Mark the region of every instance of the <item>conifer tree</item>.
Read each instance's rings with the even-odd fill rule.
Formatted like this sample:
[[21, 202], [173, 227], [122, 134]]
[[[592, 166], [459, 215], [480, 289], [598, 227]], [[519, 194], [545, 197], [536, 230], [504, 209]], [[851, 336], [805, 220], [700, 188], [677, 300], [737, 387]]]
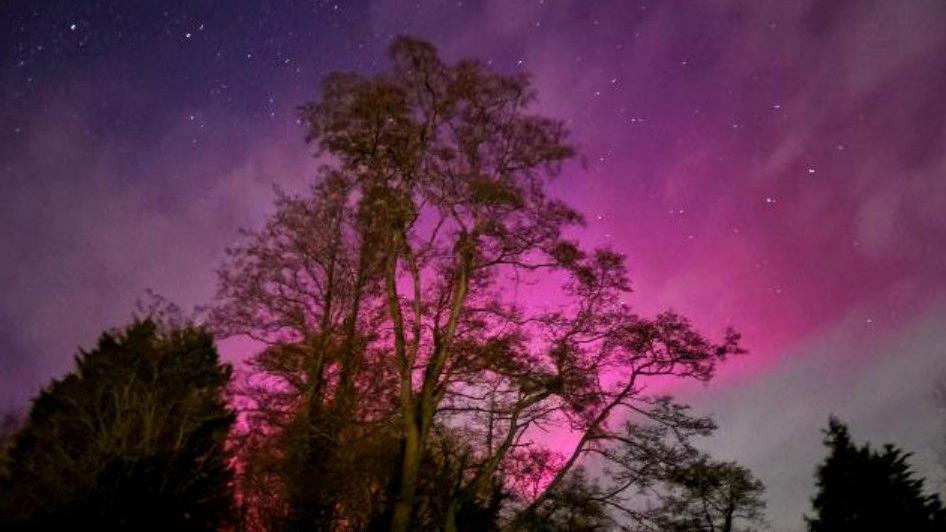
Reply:
[[221, 364], [210, 333], [193, 327], [165, 330], [151, 320], [137, 321], [122, 332], [103, 334], [94, 350], [81, 352], [76, 358], [76, 369], [61, 380], [56, 380], [37, 396], [23, 428], [16, 433], [8, 453], [8, 468], [0, 482], [0, 528], [42, 530], [87, 529], [167, 530], [216, 530], [232, 521], [232, 475], [224, 442], [235, 418], [225, 401], [224, 391], [230, 379], [231, 367]]
[[813, 500], [814, 515], [806, 518], [811, 532], [837, 532], [871, 530], [907, 530], [917, 532], [946, 530], [946, 513], [937, 494], [928, 495], [924, 491], [924, 480], [917, 477], [907, 462], [911, 455], [889, 444], [878, 451], [868, 445], [858, 446], [852, 440], [845, 424], [832, 416], [824, 442], [830, 453], [817, 470], [818, 492]]

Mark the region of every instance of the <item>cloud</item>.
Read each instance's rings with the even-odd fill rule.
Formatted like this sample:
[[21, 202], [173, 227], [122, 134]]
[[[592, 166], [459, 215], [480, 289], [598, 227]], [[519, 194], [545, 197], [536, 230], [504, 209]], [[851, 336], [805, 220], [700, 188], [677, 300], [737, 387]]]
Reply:
[[[5, 256], [16, 259], [0, 261], [0, 275], [5, 289], [0, 311], [6, 325], [0, 332], [0, 372], [5, 376], [0, 405], [20, 405], [43, 382], [70, 369], [77, 346], [88, 347], [104, 328], [126, 323], [137, 300], [150, 288], [185, 306], [206, 302], [214, 289], [214, 271], [241, 226], [257, 226], [271, 207], [275, 182], [292, 189], [304, 182], [312, 162], [301, 142], [286, 143], [282, 131], [257, 129], [233, 116], [215, 116], [231, 134], [193, 144], [187, 109], [168, 109], [156, 132], [136, 139], [120, 138], [120, 132], [91, 135], [99, 110], [86, 82], [66, 89], [50, 98], [47, 108], [28, 117], [28, 127], [4, 155], [8, 177], [0, 204], [0, 234]], [[158, 101], [136, 92], [112, 87], [111, 106], [133, 108]], [[205, 115], [220, 112], [205, 108]], [[126, 150], [136, 153], [130, 160]]]
[[814, 469], [824, 456], [819, 429], [825, 428], [829, 415], [835, 414], [848, 423], [857, 442], [893, 443], [915, 454], [910, 463], [929, 480], [928, 489], [935, 488], [942, 474], [936, 462], [936, 445], [946, 427], [932, 399], [936, 381], [946, 376], [946, 351], [943, 346], [942, 324], [946, 318], [946, 294], [916, 317], [889, 329], [870, 305], [857, 309], [829, 330], [789, 348], [778, 363], [763, 373], [685, 390], [681, 396], [696, 405], [699, 413], [713, 413], [722, 428], [716, 436], [706, 441], [706, 448], [719, 458], [736, 460], [750, 467], [767, 484], [768, 514], [777, 530], [803, 531], [802, 514], [810, 510], [809, 498], [814, 494]]

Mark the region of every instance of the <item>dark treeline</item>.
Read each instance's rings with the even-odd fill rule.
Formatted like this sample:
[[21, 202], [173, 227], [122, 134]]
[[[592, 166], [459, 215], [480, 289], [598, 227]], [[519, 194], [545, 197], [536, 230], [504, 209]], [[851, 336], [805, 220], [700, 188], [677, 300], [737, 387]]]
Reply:
[[[426, 42], [401, 37], [391, 45], [391, 69], [372, 78], [344, 72], [326, 77], [318, 100], [299, 108], [308, 139], [327, 164], [307, 195], [278, 194], [275, 212], [261, 230], [247, 232], [220, 269], [218, 295], [199, 324], [150, 312], [123, 330], [107, 332], [92, 351], [79, 353], [75, 372], [45, 388], [18, 429], [5, 431], [0, 469], [0, 525], [5, 529], [251, 530], [634, 531], [738, 531], [764, 527], [764, 487], [745, 467], [706, 456], [694, 444], [717, 427], [670, 397], [645, 394], [646, 384], [669, 379], [710, 380], [718, 363], [741, 352], [738, 334], [727, 330], [719, 340], [707, 339], [676, 312], [641, 317], [624, 303], [630, 289], [623, 256], [609, 249], [585, 249], [568, 235], [584, 218], [567, 204], [546, 195], [546, 184], [573, 154], [563, 123], [531, 112], [535, 95], [526, 76], [495, 73], [472, 59], [446, 64]], [[939, 500], [923, 494], [899, 451], [856, 448], [834, 422], [828, 441], [833, 453], [820, 471], [811, 530], [860, 530], [846, 514], [861, 511], [846, 502], [852, 467], [875, 480], [856, 484], [881, 500], [896, 483], [900, 523], [942, 523]], [[237, 379], [219, 359], [212, 338], [247, 336], [261, 345]]]

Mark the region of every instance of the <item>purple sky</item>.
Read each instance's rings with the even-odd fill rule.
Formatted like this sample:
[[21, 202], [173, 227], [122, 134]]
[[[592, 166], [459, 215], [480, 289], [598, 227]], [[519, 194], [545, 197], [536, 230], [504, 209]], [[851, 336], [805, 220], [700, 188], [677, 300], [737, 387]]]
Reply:
[[214, 270], [240, 227], [257, 227], [271, 207], [273, 184], [299, 191], [313, 175], [315, 166], [295, 119], [295, 106], [315, 97], [319, 78], [336, 68], [370, 71], [384, 67], [384, 50], [392, 35], [405, 32], [432, 40], [447, 58], [477, 56], [502, 71], [526, 70], [533, 73], [543, 112], [568, 120], [581, 156], [552, 187], [588, 214], [587, 240], [626, 251], [641, 310], [679, 309], [710, 333], [730, 323], [742, 331], [751, 354], [728, 365], [708, 387], [679, 390], [701, 412], [716, 413], [723, 429], [706, 447], [751, 466], [769, 486], [770, 517], [777, 530], [800, 530], [821, 449], [819, 431], [832, 411], [850, 421], [855, 437], [898, 443], [917, 453], [916, 463], [937, 478], [931, 446], [944, 427], [930, 400], [934, 381], [946, 372], [946, 23], [946, 4], [940, 1], [641, 2], [631, 1], [343, 2], [281, 2], [278, 9], [237, 1], [215, 11], [210, 2], [147, 2], [5, 2], [0, 23], [0, 185], [0, 405], [17, 408], [46, 381], [69, 369], [76, 346], [90, 344], [103, 328], [123, 323], [146, 287], [186, 306], [206, 302], [214, 289]]

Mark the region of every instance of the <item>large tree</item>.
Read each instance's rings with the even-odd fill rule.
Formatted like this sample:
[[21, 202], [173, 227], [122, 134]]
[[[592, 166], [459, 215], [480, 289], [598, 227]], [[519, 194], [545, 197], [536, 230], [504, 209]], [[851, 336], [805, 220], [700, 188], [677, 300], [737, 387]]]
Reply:
[[805, 517], [812, 532], [838, 532], [868, 530], [907, 530], [919, 532], [946, 530], [946, 513], [937, 495], [924, 493], [924, 480], [917, 477], [907, 462], [910, 455], [889, 444], [876, 451], [868, 445], [858, 446], [852, 440], [845, 424], [831, 417], [824, 442], [830, 453], [817, 470], [817, 493], [813, 500], [813, 516]]
[[[273, 466], [256, 480], [275, 483], [283, 495], [272, 511], [301, 527], [361, 523], [364, 506], [345, 501], [369, 499], [392, 531], [420, 528], [462, 529], [461, 513], [494, 506], [497, 490], [507, 493], [497, 518], [506, 526], [520, 527], [552, 509], [584, 460], [593, 454], [611, 462], [619, 480], [609, 487], [608, 508], [626, 508], [622, 498], [637, 489], [635, 467], [649, 471], [660, 453], [635, 455], [613, 451], [649, 424], [669, 430], [664, 436], [685, 447], [685, 438], [711, 430], [708, 420], [691, 417], [680, 405], [644, 394], [645, 382], [670, 377], [709, 380], [717, 362], [739, 351], [738, 336], [730, 330], [718, 343], [705, 339], [681, 316], [670, 311], [651, 318], [636, 315], [624, 302], [630, 290], [622, 254], [607, 249], [583, 250], [567, 233], [583, 222], [580, 213], [546, 194], [545, 184], [573, 154], [563, 123], [530, 111], [536, 96], [525, 75], [495, 73], [474, 60], [445, 63], [429, 43], [401, 37], [391, 47], [392, 69], [372, 77], [340, 72], [325, 79], [319, 99], [300, 110], [311, 140], [329, 163], [310, 195], [279, 197], [276, 213], [261, 231], [249, 233], [222, 269], [213, 320], [221, 335], [245, 334], [265, 344], [244, 389], [253, 428], [245, 437], [249, 449], [264, 450]], [[379, 478], [361, 452], [394, 438], [397, 467]], [[520, 474], [538, 479], [531, 494], [516, 491]], [[544, 444], [543, 432], [551, 430], [564, 434], [558, 447]], [[450, 459], [443, 460], [443, 442], [457, 440]], [[336, 464], [366, 464], [349, 475]], [[546, 459], [567, 444], [561, 459]], [[438, 481], [430, 482], [431, 473], [444, 469]]]
[[224, 442], [235, 418], [223, 395], [230, 378], [230, 368], [220, 362], [209, 332], [193, 328], [166, 330], [151, 321], [138, 321], [121, 332], [103, 334], [94, 350], [79, 352], [76, 370], [45, 388], [34, 401], [24, 426], [15, 434], [8, 452], [8, 468], [0, 482], [0, 521], [5, 529], [58, 530], [73, 529], [216, 530], [232, 521], [232, 475]]

